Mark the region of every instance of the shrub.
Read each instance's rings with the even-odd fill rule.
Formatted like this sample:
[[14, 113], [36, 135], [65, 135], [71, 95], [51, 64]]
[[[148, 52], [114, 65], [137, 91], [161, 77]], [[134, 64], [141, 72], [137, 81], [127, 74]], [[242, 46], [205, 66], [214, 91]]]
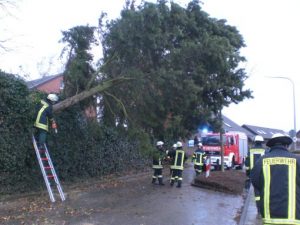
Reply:
[[[148, 165], [150, 161], [149, 153], [151, 150], [150, 139], [148, 135], [140, 130], [132, 129], [122, 129], [114, 127], [107, 127], [96, 121], [87, 120], [81, 113], [80, 105], [75, 105], [54, 116], [56, 117], [59, 132], [48, 135], [48, 148], [57, 173], [61, 181], [72, 181], [76, 178], [80, 179], [84, 179], [88, 177], [95, 177], [118, 172], [134, 168], [139, 169]], [[31, 140], [33, 130], [32, 126], [34, 121], [34, 112], [35, 104], [46, 95], [37, 91], [30, 92], [23, 80], [11, 74], [7, 74], [0, 71], [0, 171], [0, 194], [5, 194], [39, 189], [44, 187], [44, 182], [36, 159]]]

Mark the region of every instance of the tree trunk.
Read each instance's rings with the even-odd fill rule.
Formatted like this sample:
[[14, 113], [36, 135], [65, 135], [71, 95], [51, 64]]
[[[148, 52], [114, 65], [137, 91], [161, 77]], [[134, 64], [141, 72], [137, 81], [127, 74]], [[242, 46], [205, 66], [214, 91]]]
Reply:
[[128, 80], [132, 80], [132, 78], [129, 78], [122, 77], [113, 79], [110, 80], [104, 81], [100, 84], [88, 90], [82, 92], [78, 94], [68, 98], [58, 103], [53, 106], [53, 112], [58, 112], [63, 110], [87, 98], [97, 93], [100, 93], [106, 90], [111, 87], [119, 84]]

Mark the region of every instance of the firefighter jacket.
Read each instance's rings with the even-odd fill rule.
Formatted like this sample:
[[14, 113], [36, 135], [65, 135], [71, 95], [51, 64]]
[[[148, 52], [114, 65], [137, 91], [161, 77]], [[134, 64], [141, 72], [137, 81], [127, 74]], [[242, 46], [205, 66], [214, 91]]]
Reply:
[[245, 164], [246, 168], [246, 173], [248, 177], [250, 176], [250, 172], [254, 166], [256, 161], [262, 156], [264, 155], [266, 150], [265, 150], [261, 144], [258, 144], [249, 149], [248, 154], [246, 158]]
[[194, 154], [193, 152], [192, 160], [194, 163], [194, 165], [203, 166], [204, 164], [205, 158], [206, 160], [206, 155], [204, 151], [202, 149], [199, 149], [195, 150]]
[[187, 158], [183, 149], [181, 148], [177, 148], [176, 150], [172, 150], [168, 152], [168, 155], [171, 159], [171, 169], [175, 169], [182, 170], [184, 169], [184, 162]]
[[46, 100], [41, 100], [41, 102], [36, 106], [36, 110], [34, 126], [35, 127], [48, 131], [49, 131], [49, 120], [53, 121], [53, 118], [52, 107], [51, 103]]
[[284, 146], [278, 146], [278, 145], [271, 148], [269, 152], [258, 160], [251, 171], [250, 177], [254, 188], [258, 190], [260, 195], [260, 200], [259, 207], [262, 217], [264, 223], [271, 224], [300, 224], [300, 158], [287, 150]]
[[165, 156], [165, 152], [164, 152], [163, 148], [157, 148], [155, 152], [153, 154], [153, 161], [152, 168], [155, 169], [162, 169], [163, 167], [162, 162]]

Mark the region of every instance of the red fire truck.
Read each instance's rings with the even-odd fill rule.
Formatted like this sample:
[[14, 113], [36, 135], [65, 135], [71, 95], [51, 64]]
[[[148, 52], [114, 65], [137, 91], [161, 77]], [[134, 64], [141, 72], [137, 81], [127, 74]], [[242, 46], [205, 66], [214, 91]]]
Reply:
[[[234, 132], [232, 131], [224, 133], [222, 139], [222, 143], [224, 151], [224, 168], [233, 168], [237, 167], [242, 168], [248, 151], [248, 143], [247, 134], [240, 132]], [[220, 133], [208, 133], [204, 136], [202, 136], [201, 140], [203, 145], [203, 149], [208, 157], [209, 156], [212, 168], [220, 168], [221, 164], [221, 150]]]

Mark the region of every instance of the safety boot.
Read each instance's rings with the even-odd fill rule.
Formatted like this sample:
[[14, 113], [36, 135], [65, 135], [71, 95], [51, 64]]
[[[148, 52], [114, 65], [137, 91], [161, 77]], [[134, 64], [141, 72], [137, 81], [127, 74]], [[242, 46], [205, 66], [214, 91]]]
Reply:
[[39, 144], [38, 147], [38, 149], [40, 153], [41, 154], [45, 153], [45, 148], [43, 144]]
[[152, 178], [152, 184], [155, 184], [156, 180], [156, 178]]
[[44, 144], [40, 144], [38, 143], [37, 145], [38, 149], [45, 149]]
[[163, 180], [163, 178], [158, 178], [159, 184], [160, 185], [164, 185]]
[[176, 187], [179, 188], [181, 188], [181, 182], [182, 184], [181, 180], [179, 180]]
[[170, 186], [173, 186], [174, 184], [174, 180], [171, 180], [170, 182]]

